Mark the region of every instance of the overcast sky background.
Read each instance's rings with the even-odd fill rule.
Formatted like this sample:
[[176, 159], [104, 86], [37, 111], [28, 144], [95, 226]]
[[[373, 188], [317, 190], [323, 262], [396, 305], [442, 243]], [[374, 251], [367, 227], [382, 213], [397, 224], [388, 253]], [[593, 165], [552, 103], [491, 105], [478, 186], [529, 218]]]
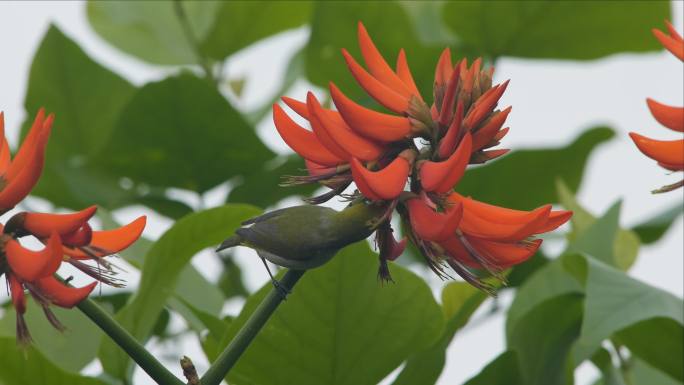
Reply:
[[[670, 175], [636, 150], [626, 134], [630, 131], [661, 139], [675, 139], [677, 134], [659, 125], [651, 116], [645, 104], [646, 96], [671, 105], [683, 105], [683, 65], [674, 56], [664, 51], [650, 54], [622, 54], [595, 61], [583, 62], [545, 60], [499, 59], [494, 80], [513, 79], [501, 103], [515, 106], [508, 120], [511, 130], [502, 145], [514, 149], [566, 145], [588, 127], [604, 124], [616, 130], [617, 138], [599, 148], [590, 159], [579, 195], [582, 204], [596, 214], [603, 214], [617, 199], [623, 199], [621, 223], [626, 226], [632, 225], [684, 199], [683, 189], [668, 194], [650, 195], [649, 190], [679, 180], [682, 174]], [[23, 105], [31, 59], [50, 23], [55, 23], [97, 61], [137, 85], [165, 78], [172, 69], [149, 65], [116, 50], [96, 35], [87, 22], [83, 2], [0, 2], [0, 108], [5, 114], [7, 136], [15, 149], [18, 138], [18, 129], [25, 116]], [[231, 99], [239, 108], [246, 109], [258, 106], [277, 89], [290, 53], [308, 40], [308, 29], [303, 28], [282, 34], [233, 56], [226, 67], [230, 78], [247, 77], [246, 87], [240, 100]], [[504, 350], [504, 314], [500, 313], [459, 333], [449, 349], [447, 366], [438, 384], [458, 384], [476, 374], [488, 362]], [[632, 276], [682, 297], [684, 275], [682, 238], [684, 229], [681, 216], [656, 246], [642, 247], [639, 259], [630, 272]], [[145, 235], [155, 239], [169, 227], [170, 221], [140, 207], [132, 207], [114, 213], [119, 220], [131, 220], [143, 212], [151, 216]], [[268, 280], [259, 261], [250, 252], [240, 252], [236, 259], [244, 269], [248, 288], [256, 289]], [[207, 363], [195, 338], [184, 338], [180, 349], [173, 349], [193, 357], [200, 373], [207, 369]], [[269, 117], [259, 125], [259, 134], [270, 147], [279, 152], [289, 151], [276, 134]], [[195, 258], [192, 263], [211, 280], [217, 280], [215, 260], [206, 251]], [[221, 186], [203, 196], [203, 204], [208, 206], [220, 204], [225, 196], [227, 187]], [[589, 384], [598, 372], [586, 364], [579, 369], [576, 384]], [[674, 2], [673, 22], [679, 31], [683, 30], [683, 2]], [[302, 100], [310, 86], [302, 82], [287, 93]], [[154, 383], [138, 368], [135, 376], [136, 384]], [[238, 312], [242, 303], [234, 302], [226, 305], [226, 312]], [[180, 196], [196, 206], [200, 202], [196, 197], [178, 192]], [[91, 374], [99, 372], [99, 363], [95, 362], [86, 369]], [[176, 358], [164, 361], [178, 373]], [[134, 273], [129, 277], [129, 286], [134, 286], [139, 278]], [[442, 285], [439, 281], [430, 281], [435, 291]], [[161, 347], [153, 340], [149, 345], [157, 352]], [[176, 328], [183, 324], [181, 319], [173, 319]], [[511, 299], [503, 295], [502, 304], [509, 304]], [[33, 200], [31, 204], [47, 206], [39, 200]], [[296, 204], [295, 199], [280, 204]], [[410, 57], [412, 47], [405, 47]]]

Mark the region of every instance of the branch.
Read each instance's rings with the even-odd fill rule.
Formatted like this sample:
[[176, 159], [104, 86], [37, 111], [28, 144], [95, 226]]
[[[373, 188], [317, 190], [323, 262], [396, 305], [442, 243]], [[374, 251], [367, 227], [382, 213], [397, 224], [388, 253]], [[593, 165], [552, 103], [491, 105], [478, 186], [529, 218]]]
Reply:
[[[242, 327], [235, 337], [211, 366], [201, 379], [201, 385], [219, 385], [259, 332], [284, 298], [280, 290], [274, 287], [264, 299]], [[290, 291], [302, 276], [306, 270], [288, 270], [279, 282], [280, 288]]]

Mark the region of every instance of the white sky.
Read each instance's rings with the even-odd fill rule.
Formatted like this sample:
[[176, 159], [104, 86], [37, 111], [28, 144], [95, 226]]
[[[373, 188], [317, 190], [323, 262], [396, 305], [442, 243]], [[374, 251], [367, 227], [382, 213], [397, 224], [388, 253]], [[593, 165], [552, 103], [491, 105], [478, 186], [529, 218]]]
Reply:
[[[660, 126], [650, 115], [645, 103], [646, 96], [671, 105], [684, 105], [682, 63], [665, 51], [651, 54], [623, 54], [596, 61], [585, 62], [502, 59], [497, 63], [496, 80], [512, 79], [502, 102], [515, 107], [508, 120], [511, 130], [504, 143], [507, 148], [519, 148], [564, 145], [592, 125], [606, 124], [617, 130], [617, 138], [601, 148], [591, 157], [579, 196], [580, 201], [595, 214], [603, 213], [617, 199], [624, 199], [622, 223], [629, 226], [677, 202], [682, 203], [684, 190], [655, 196], [648, 192], [653, 188], [675, 182], [681, 175], [669, 175], [637, 151], [626, 135], [631, 130], [656, 138], [676, 138], [676, 134]], [[83, 2], [50, 2], [0, 2], [0, 110], [4, 110], [8, 135], [12, 144], [16, 144], [19, 125], [24, 119], [23, 103], [31, 60], [42, 37], [52, 21], [99, 62], [138, 85], [165, 77], [169, 70], [146, 64], [119, 52], [100, 39], [87, 25]], [[276, 89], [277, 79], [282, 77], [288, 52], [306, 42], [308, 30], [302, 29], [280, 36], [234, 56], [226, 66], [231, 77], [247, 76], [248, 81], [242, 99], [234, 102], [241, 108], [255, 107]], [[459, 334], [449, 349], [446, 368], [438, 383], [442, 385], [463, 383], [504, 349], [504, 316], [500, 314]], [[654, 246], [643, 248], [631, 275], [682, 297], [684, 276], [682, 236], [684, 231], [681, 216], [661, 242]], [[240, 253], [237, 261], [244, 268], [248, 287], [254, 290], [268, 279], [259, 263], [248, 253]], [[287, 150], [268, 120], [259, 126], [259, 135], [279, 153]], [[207, 364], [195, 339], [187, 338], [179, 350], [194, 358], [200, 372], [206, 370]], [[192, 263], [210, 279], [216, 279], [213, 261], [206, 255], [198, 255]], [[168, 227], [170, 221], [153, 215], [145, 234], [155, 238]], [[588, 384], [597, 372], [588, 365], [583, 365], [578, 372], [577, 384]], [[683, 2], [675, 2], [673, 23], [682, 32]], [[205, 197], [205, 204], [219, 204], [226, 188], [219, 188]], [[288, 96], [302, 98], [309, 85], [302, 83], [293, 88]], [[117, 212], [122, 221], [139, 215], [138, 208]], [[145, 374], [136, 370], [136, 384], [153, 384]], [[98, 363], [88, 367], [88, 373], [98, 373]], [[229, 311], [239, 310], [239, 303], [226, 306]], [[177, 372], [176, 360], [170, 360], [167, 364]], [[157, 351], [160, 347], [152, 341], [151, 347]], [[510, 298], [502, 298], [504, 304], [510, 303]], [[134, 285], [137, 278], [134, 274], [130, 279]]]

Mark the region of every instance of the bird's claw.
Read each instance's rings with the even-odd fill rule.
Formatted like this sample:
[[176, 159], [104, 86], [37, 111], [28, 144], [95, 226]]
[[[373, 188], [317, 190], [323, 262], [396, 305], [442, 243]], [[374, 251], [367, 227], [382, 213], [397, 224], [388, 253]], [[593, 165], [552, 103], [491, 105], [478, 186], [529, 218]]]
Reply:
[[281, 297], [283, 301], [287, 299], [287, 297], [291, 292], [291, 290], [283, 285], [278, 281], [274, 279], [272, 281], [273, 286]]

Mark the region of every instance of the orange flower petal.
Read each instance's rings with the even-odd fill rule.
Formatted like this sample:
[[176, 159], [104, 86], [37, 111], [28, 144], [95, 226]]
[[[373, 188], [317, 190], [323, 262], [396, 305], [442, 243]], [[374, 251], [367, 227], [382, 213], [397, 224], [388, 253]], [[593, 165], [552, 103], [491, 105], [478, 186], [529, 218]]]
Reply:
[[542, 242], [541, 238], [530, 242], [508, 243], [484, 240], [473, 237], [467, 237], [468, 240], [474, 248], [492, 263], [501, 268], [507, 268], [525, 261], [535, 254]]
[[658, 162], [658, 166], [659, 165], [664, 168], [671, 171], [683, 171], [684, 169], [684, 164], [677, 165], [664, 163], [662, 162]]
[[45, 150], [49, 136], [53, 119], [53, 115], [49, 115], [45, 121], [40, 135], [36, 138], [36, 142], [32, 149], [33, 151], [22, 169], [12, 177], [10, 175], [16, 165], [15, 161], [12, 162], [8, 171], [6, 178], [8, 184], [5, 187], [0, 193], [0, 210], [4, 210], [12, 208], [20, 201], [27, 196], [40, 177], [44, 164]]
[[8, 278], [11, 297], [12, 302], [15, 309], [18, 314], [24, 314], [26, 311], [26, 298], [23, 286], [22, 284], [14, 274], [8, 274], [7, 277]]
[[301, 117], [308, 120], [309, 118], [309, 114], [307, 105], [305, 103], [289, 97], [281, 97], [281, 100], [290, 108]]
[[352, 158], [351, 163], [352, 177], [363, 194], [368, 198], [372, 200], [391, 200], [396, 199], [403, 190], [410, 170], [410, 166], [407, 160], [399, 156], [384, 168], [377, 171], [371, 171], [365, 168], [358, 159]]
[[509, 79], [503, 83], [492, 88], [483, 94], [474, 104], [465, 118], [464, 123], [467, 129], [474, 129], [481, 123], [484, 118], [490, 114], [493, 110], [509, 84]]
[[62, 243], [67, 246], [74, 247], [79, 247], [88, 245], [92, 242], [92, 238], [93, 232], [91, 226], [86, 222], [82, 227], [71, 233], [62, 236]]
[[365, 62], [371, 74], [382, 83], [399, 94], [407, 98], [413, 94], [402, 80], [394, 72], [377, 49], [363, 24], [359, 21], [358, 26], [358, 39], [361, 52]]
[[85, 299], [93, 290], [96, 286], [98, 282], [94, 282], [86, 286], [80, 288], [76, 288], [67, 286], [50, 275], [37, 281], [34, 284], [44, 296], [50, 300], [54, 305], [65, 308], [72, 308]]
[[470, 133], [466, 133], [457, 149], [447, 160], [440, 162], [425, 161], [421, 166], [419, 172], [421, 186], [427, 191], [432, 191], [440, 193], [444, 193], [453, 189], [463, 175], [470, 158], [471, 153], [472, 139]]
[[443, 241], [453, 236], [460, 223], [463, 213], [463, 209], [462, 205], [456, 205], [449, 208], [446, 213], [438, 213], [428, 206], [422, 199], [415, 198], [409, 200], [405, 203], [408, 209], [411, 226], [415, 234], [422, 239], [428, 241]]
[[664, 126], [679, 132], [684, 132], [684, 107], [675, 107], [662, 104], [650, 98], [647, 98], [647, 103], [650, 110], [655, 119]]
[[5, 179], [4, 175], [7, 171], [9, 167], [11, 160], [11, 151], [8, 142], [3, 135], [0, 139], [1, 142], [0, 147], [0, 178]]
[[469, 210], [464, 204], [464, 212], [460, 227], [461, 230], [468, 235], [485, 239], [508, 242], [518, 241], [539, 233], [540, 227], [546, 225], [551, 212], [551, 205], [543, 206], [532, 211], [527, 214], [524, 219], [514, 223], [500, 223], [489, 221], [477, 215], [476, 211]]
[[441, 107], [440, 111], [439, 122], [442, 126], [446, 126], [450, 123], [452, 116], [454, 103], [456, 94], [456, 90], [459, 83], [460, 75], [460, 66], [457, 65], [455, 69], [453, 70], [451, 75], [443, 98]]
[[346, 152], [352, 156], [363, 161], [370, 161], [375, 160], [380, 157], [385, 150], [385, 148], [372, 141], [358, 135], [353, 132], [341, 119], [337, 121], [330, 119], [330, 115], [321, 106], [317, 99], [310, 92], [307, 99], [310, 115], [317, 119], [322, 129], [326, 131], [327, 135]]
[[347, 51], [343, 49], [342, 53], [350, 71], [361, 87], [374, 99], [379, 103], [388, 109], [397, 113], [402, 114], [408, 110], [409, 106], [409, 98], [396, 92], [378, 80], [361, 67]]
[[659, 30], [654, 28], [652, 32], [655, 36], [665, 48], [678, 58], [684, 62], [684, 43], [679, 35], [674, 30], [674, 28], [671, 29], [670, 32], [675, 32], [673, 36], [669, 36]]
[[540, 234], [552, 231], [559, 227], [568, 221], [572, 217], [573, 211], [559, 210], [557, 211], [552, 211], [549, 216], [547, 221], [544, 225], [537, 229], [536, 234]]
[[440, 246], [444, 248], [449, 256], [454, 259], [458, 261], [471, 268], [483, 268], [480, 264], [473, 259], [468, 251], [463, 245], [460, 240], [457, 236], [452, 236], [446, 240], [439, 242]]
[[[146, 224], [146, 216], [142, 215], [130, 223], [117, 229], [101, 231], [94, 231], [92, 234], [92, 240], [88, 248], [92, 250], [95, 255], [99, 257], [103, 257], [117, 253], [127, 248], [141, 236]], [[64, 247], [63, 250], [64, 253], [76, 259], [91, 259], [91, 256], [81, 250]]]
[[448, 196], [448, 201], [455, 204], [463, 204], [464, 210], [474, 213], [485, 220], [495, 223], [506, 224], [513, 224], [529, 220], [530, 211], [517, 210], [489, 204], [469, 198], [467, 198], [458, 193], [454, 192]]
[[98, 206], [92, 206], [83, 210], [68, 214], [30, 213], [32, 212], [23, 213], [23, 220], [22, 227], [35, 236], [39, 238], [47, 238], [51, 233], [55, 232], [60, 235], [64, 235], [75, 231], [84, 225], [96, 212]]
[[459, 100], [457, 104], [455, 116], [445, 135], [440, 141], [438, 149], [438, 154], [440, 159], [446, 159], [452, 154], [456, 147], [457, 141], [460, 137], [461, 129], [463, 118], [463, 102]]
[[632, 131], [629, 135], [642, 153], [658, 162], [674, 165], [684, 164], [684, 140], [661, 141], [648, 138], [633, 132]]
[[[508, 115], [512, 109], [510, 106], [502, 111], [497, 112], [490, 118], [488, 122], [474, 133], [473, 138], [473, 151], [477, 151], [483, 148], [493, 140], [491, 139], [500, 140], [496, 138]], [[501, 136], [502, 137], [505, 135], [505, 131]]]
[[59, 267], [62, 261], [62, 245], [59, 236], [54, 232], [50, 237], [44, 249], [39, 251], [33, 251], [25, 248], [16, 240], [10, 239], [5, 243], [4, 250], [9, 266], [13, 273], [23, 281], [32, 282], [38, 279], [55, 273]]
[[347, 97], [332, 83], [330, 83], [330, 93], [335, 105], [345, 122], [357, 133], [371, 139], [386, 142], [401, 140], [407, 137], [411, 132], [411, 124], [408, 118], [389, 115], [377, 112], [366, 108], [357, 104]]
[[273, 121], [280, 135], [289, 147], [302, 157], [327, 166], [333, 166], [338, 164], [345, 163], [344, 160], [334, 154], [324, 146], [323, 146], [314, 133], [300, 126], [291, 119], [280, 106], [274, 103], [273, 110]]
[[446, 84], [450, 78], [453, 70], [453, 65], [451, 59], [451, 53], [449, 48], [445, 48], [442, 52], [436, 66], [435, 75], [435, 85], [441, 85]]
[[415, 95], [418, 99], [423, 100], [420, 94], [413, 78], [409, 67], [404, 49], [400, 49], [397, 59], [396, 67], [396, 71], [397, 75], [409, 89], [413, 95]]
[[33, 157], [34, 149], [37, 144], [45, 123], [45, 112], [43, 108], [40, 108], [25, 139], [17, 152], [6, 174], [5, 179], [8, 180], [14, 179], [25, 167], [30, 158]]

